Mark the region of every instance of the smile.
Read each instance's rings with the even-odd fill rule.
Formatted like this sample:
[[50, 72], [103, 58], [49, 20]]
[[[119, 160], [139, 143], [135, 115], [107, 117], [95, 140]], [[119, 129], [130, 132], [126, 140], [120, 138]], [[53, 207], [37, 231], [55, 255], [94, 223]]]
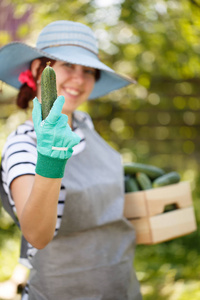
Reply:
[[73, 89], [67, 88], [65, 91], [69, 94], [74, 95], [72, 96], [77, 96], [81, 93], [80, 92]]

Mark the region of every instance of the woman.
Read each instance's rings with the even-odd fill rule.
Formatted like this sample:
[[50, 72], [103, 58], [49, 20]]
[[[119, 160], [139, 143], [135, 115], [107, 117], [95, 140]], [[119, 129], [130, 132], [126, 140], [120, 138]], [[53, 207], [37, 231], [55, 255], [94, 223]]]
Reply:
[[[95, 131], [90, 117], [85, 113], [76, 111], [78, 107], [88, 99], [96, 98], [134, 82], [117, 74], [98, 60], [98, 51], [94, 35], [88, 27], [79, 23], [67, 21], [56, 21], [46, 26], [39, 36], [36, 48], [30, 47], [22, 43], [12, 43], [0, 49], [0, 62], [2, 67], [0, 73], [0, 79], [20, 89], [17, 101], [19, 106], [25, 109], [28, 105], [28, 100], [34, 99], [34, 106], [32, 116], [33, 120], [29, 120], [18, 127], [16, 131], [9, 136], [3, 151], [2, 160], [2, 176], [3, 186], [12, 210], [17, 217], [24, 237], [22, 245], [22, 251], [28, 259], [31, 268], [29, 283], [25, 289], [23, 299], [51, 300], [60, 299], [88, 299], [137, 300], [141, 299], [138, 282], [132, 265], [134, 256], [135, 236], [133, 228], [129, 222], [123, 217], [124, 192], [123, 187], [123, 171], [120, 155], [107, 144]], [[42, 122], [40, 98], [41, 88], [40, 83], [42, 71], [50, 59], [56, 74], [58, 97], [47, 118]]]

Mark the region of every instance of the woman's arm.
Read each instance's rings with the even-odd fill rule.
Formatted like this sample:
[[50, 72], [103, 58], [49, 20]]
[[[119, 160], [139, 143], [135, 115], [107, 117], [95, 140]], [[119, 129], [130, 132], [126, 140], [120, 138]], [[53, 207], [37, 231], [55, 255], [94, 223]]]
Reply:
[[15, 203], [16, 208], [22, 232], [27, 241], [34, 247], [38, 249], [44, 248], [52, 239], [54, 235], [56, 225], [57, 217], [57, 208], [58, 200], [61, 184], [61, 178], [47, 178], [36, 174], [35, 176], [29, 175], [20, 176], [14, 180], [11, 184], [11, 191], [13, 199]]
[[54, 235], [57, 218], [57, 207], [62, 177], [64, 176], [65, 166], [68, 160], [71, 156], [73, 152], [73, 147], [80, 142], [80, 138], [73, 132], [68, 124], [68, 116], [61, 113], [65, 100], [64, 96], [59, 96], [56, 100], [46, 119], [42, 121], [41, 105], [36, 97], [33, 101], [34, 105], [32, 114], [33, 118], [34, 126], [37, 138], [37, 161], [35, 171], [37, 175], [26, 175], [15, 178], [11, 185], [11, 193], [16, 206], [18, 216], [22, 232], [27, 241], [36, 248], [41, 249], [45, 247], [52, 239]]

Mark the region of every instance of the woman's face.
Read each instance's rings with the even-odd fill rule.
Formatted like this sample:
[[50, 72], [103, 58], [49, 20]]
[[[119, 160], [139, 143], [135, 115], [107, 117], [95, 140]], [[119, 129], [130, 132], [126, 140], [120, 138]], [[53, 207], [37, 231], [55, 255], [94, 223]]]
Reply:
[[95, 69], [88, 67], [68, 63], [59, 61], [56, 61], [53, 66], [53, 68], [56, 74], [57, 92], [58, 96], [63, 95], [65, 98], [65, 103], [62, 112], [66, 114], [70, 114], [89, 98], [89, 96], [93, 89], [95, 82]]

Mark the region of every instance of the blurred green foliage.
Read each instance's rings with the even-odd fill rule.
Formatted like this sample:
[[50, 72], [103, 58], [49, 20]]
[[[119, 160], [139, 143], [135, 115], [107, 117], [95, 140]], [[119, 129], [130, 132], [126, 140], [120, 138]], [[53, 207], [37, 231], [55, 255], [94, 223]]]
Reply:
[[15, 225], [10, 217], [0, 205], [0, 282], [5, 280], [11, 277], [13, 271], [15, 266], [18, 261], [19, 253], [20, 249], [19, 244], [20, 246], [20, 233], [18, 227]]
[[[136, 251], [135, 265], [142, 288], [144, 300], [184, 300], [189, 299], [196, 300], [200, 299], [200, 267], [199, 263], [200, 235], [199, 231], [200, 217], [200, 176], [199, 172], [200, 154], [199, 116], [200, 108], [199, 91], [200, 65], [199, 61], [200, 49], [199, 37], [200, 33], [200, 3], [196, 0], [138, 0], [75, 0], [71, 1], [57, 0], [48, 0], [41, 2], [37, 0], [13, 0], [8, 2], [15, 6], [15, 17], [21, 16], [31, 9], [32, 13], [29, 20], [29, 27], [22, 24], [16, 30], [21, 33], [20, 38], [33, 46], [39, 31], [49, 22], [60, 19], [67, 19], [82, 22], [91, 26], [99, 40], [100, 58], [108, 65], [120, 73], [125, 74], [138, 80], [136, 85], [127, 87], [94, 101], [87, 102], [82, 108], [90, 113], [97, 130], [109, 144], [121, 153], [124, 161], [138, 161], [159, 166], [167, 171], [174, 170], [179, 171], [183, 180], [189, 180], [191, 184], [198, 230], [192, 234], [164, 243], [150, 246], [138, 245]], [[19, 232], [11, 223], [5, 228], [3, 219], [10, 218], [1, 213], [0, 228], [1, 251], [0, 256], [1, 280], [7, 278], [12, 271], [18, 251]], [[0, 151], [6, 137], [13, 129], [29, 115], [30, 111], [19, 111], [13, 103], [16, 92], [3, 84], [3, 92], [0, 96], [1, 109], [0, 114]], [[9, 41], [8, 32], [0, 31], [0, 40]]]

